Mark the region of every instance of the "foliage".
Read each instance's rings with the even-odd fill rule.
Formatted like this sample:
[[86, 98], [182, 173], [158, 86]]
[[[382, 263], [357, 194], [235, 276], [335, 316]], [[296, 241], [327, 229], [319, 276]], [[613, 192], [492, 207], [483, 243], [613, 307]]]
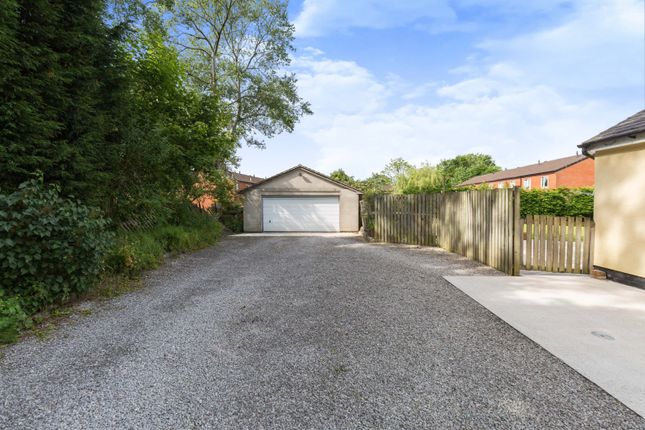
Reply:
[[467, 180], [473, 177], [481, 175], [500, 171], [501, 169], [494, 161], [490, 155], [470, 153], [469, 154], [459, 155], [451, 159], [442, 160], [437, 166], [442, 178], [444, 190], [450, 190]]
[[452, 190], [455, 186], [471, 177], [500, 170], [489, 155], [481, 154], [464, 154], [451, 159], [443, 160], [436, 166], [426, 163], [416, 166], [401, 158], [392, 159], [380, 172], [374, 173], [368, 178], [364, 180], [359, 180], [345, 173], [343, 169], [339, 169], [331, 173], [332, 178], [361, 190], [367, 196], [392, 192], [402, 194], [428, 193]]
[[[222, 227], [212, 216], [190, 210], [190, 203], [208, 193], [224, 208], [235, 203], [227, 169], [238, 162], [235, 153], [241, 139], [260, 145], [259, 137], [292, 130], [299, 117], [310, 112], [309, 107], [297, 94], [294, 75], [284, 72], [289, 64], [294, 30], [287, 17], [286, 2], [279, 0], [218, 0], [211, 2], [160, 0], [60, 0], [52, 1], [6, 0], [0, 10], [0, 181], [0, 271], [0, 322], [13, 334], [22, 311], [27, 315], [46, 305], [58, 303], [89, 288], [107, 262], [109, 270], [132, 274], [159, 264], [165, 253], [195, 249], [215, 242]], [[151, 214], [157, 218], [149, 231], [119, 233], [113, 246], [101, 214], [116, 225]], [[190, 24], [205, 25], [200, 13], [230, 13], [220, 30], [209, 28], [204, 39], [182, 40], [177, 31], [199, 31]], [[198, 55], [189, 55], [216, 33], [221, 46], [208, 60]], [[201, 73], [210, 73], [208, 85], [198, 84]], [[40, 181], [32, 180], [40, 172]], [[181, 46], [186, 41], [192, 49]]]
[[2, 289], [0, 291], [0, 345], [15, 342], [17, 339], [21, 329], [31, 327], [32, 321], [25, 312], [22, 307], [20, 297], [11, 297], [7, 298], [3, 297]]
[[175, 43], [190, 66], [189, 80], [198, 92], [205, 92], [223, 99], [230, 115], [229, 129], [236, 138], [242, 138], [251, 145], [264, 146], [260, 136], [272, 137], [284, 131], [292, 131], [300, 116], [311, 113], [310, 106], [297, 95], [295, 74], [283, 72], [290, 64], [290, 54], [293, 50], [294, 26], [289, 22], [286, 0], [216, 0], [207, 2], [192, 0], [176, 0], [166, 13], [166, 23]]
[[223, 209], [221, 215], [220, 220], [224, 226], [230, 230], [235, 233], [241, 233], [243, 230], [243, 209], [241, 205], [234, 206], [230, 205]]
[[442, 184], [440, 174], [436, 167], [428, 164], [424, 164], [418, 167], [411, 167], [397, 177], [395, 184], [395, 192], [401, 194], [411, 194], [436, 192], [441, 190]]
[[2, 7], [4, 16], [0, 23], [0, 35], [3, 54], [0, 90], [0, 184], [14, 188], [27, 179], [37, 170], [42, 171], [46, 181], [59, 184], [67, 195], [86, 196], [101, 178], [101, 174], [93, 174], [95, 167], [100, 164], [114, 121], [110, 94], [119, 84], [119, 69], [107, 66], [116, 62], [117, 44], [121, 34], [117, 29], [110, 29], [101, 20], [104, 4], [102, 0], [38, 2], [12, 0]]
[[393, 185], [392, 179], [388, 176], [382, 173], [374, 173], [368, 178], [363, 180], [359, 180], [348, 174], [342, 169], [338, 169], [330, 173], [330, 177], [335, 180], [362, 191], [366, 197], [377, 194], [383, 194], [392, 191]]
[[398, 179], [400, 177], [407, 174], [414, 166], [410, 163], [401, 158], [397, 158], [391, 160], [384, 168], [380, 173], [390, 178], [394, 184]]
[[391, 178], [382, 173], [373, 173], [371, 176], [365, 179], [358, 182], [357, 188], [361, 190], [365, 195], [367, 197], [378, 194], [385, 194], [391, 192], [393, 188], [393, 183]]
[[593, 188], [580, 188], [576, 189], [564, 188], [559, 188], [554, 190], [521, 190], [520, 210], [522, 218], [528, 215], [578, 216], [593, 217], [593, 203], [594, 195]]
[[67, 299], [70, 295], [82, 292], [92, 286], [101, 269], [102, 260], [110, 244], [111, 234], [106, 231], [107, 221], [100, 217], [99, 213], [72, 200], [61, 198], [58, 188], [54, 186], [44, 186], [40, 180], [32, 180], [21, 184], [18, 190], [10, 194], [0, 194], [0, 289], [8, 296], [21, 296], [26, 312], [32, 312], [43, 306]]
[[[201, 180], [221, 182], [227, 165], [235, 163], [236, 139], [226, 128], [230, 122], [230, 115], [220, 97], [206, 94], [187, 85], [188, 70], [175, 48], [167, 43], [168, 37], [159, 25], [149, 24], [157, 21], [153, 7], [136, 0], [116, 0], [107, 11], [102, 0], [43, 2], [14, 0], [1, 12], [0, 41], [4, 54], [0, 64], [0, 186], [12, 190], [38, 170], [42, 171], [46, 182], [60, 185], [63, 196], [73, 195], [85, 204], [100, 207], [108, 217], [118, 221], [136, 214], [151, 212], [163, 215], [165, 207], [178, 200], [189, 201], [201, 192], [195, 185]], [[145, 26], [137, 28], [133, 25], [137, 20], [147, 22]]]
[[[131, 55], [132, 95], [128, 105], [128, 118], [124, 118], [122, 148], [118, 155], [110, 164], [112, 170], [105, 200], [109, 203], [107, 211], [110, 216], [121, 219], [134, 213], [162, 213], [163, 208], [177, 201], [191, 201], [205, 192], [218, 192], [225, 189], [225, 165], [234, 159], [235, 141], [223, 129], [227, 121], [216, 98], [191, 91], [183, 85], [184, 66], [180, 63], [175, 49], [164, 45], [161, 34], [149, 34], [132, 43], [134, 51]], [[204, 190], [201, 186], [204, 182], [214, 185], [210, 190]]]
[[333, 179], [337, 181], [345, 184], [352, 187], [356, 187], [358, 185], [358, 181], [353, 177], [349, 175], [342, 169], [338, 169], [332, 172], [328, 175]]
[[142, 271], [158, 267], [163, 262], [164, 256], [168, 253], [179, 253], [202, 248], [213, 244], [221, 237], [222, 225], [215, 218], [207, 213], [186, 207], [175, 212], [172, 218], [174, 223], [160, 226], [145, 231], [125, 232], [119, 232], [114, 245], [110, 250], [106, 259], [106, 265], [109, 272], [116, 274], [136, 275]]

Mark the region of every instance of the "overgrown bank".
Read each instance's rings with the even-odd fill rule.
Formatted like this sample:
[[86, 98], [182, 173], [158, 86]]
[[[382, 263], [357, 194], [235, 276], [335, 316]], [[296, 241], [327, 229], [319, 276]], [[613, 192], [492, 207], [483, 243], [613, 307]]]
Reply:
[[[191, 203], [207, 197], [221, 213], [236, 205], [234, 185], [227, 173], [238, 164], [236, 152], [242, 143], [263, 148], [265, 139], [286, 131], [292, 131], [301, 116], [311, 113], [309, 106], [298, 94], [295, 75], [287, 71], [292, 57], [294, 32], [284, 0], [247, 0], [203, 2], [122, 0], [65, 0], [51, 1], [5, 0], [0, 15], [0, 149], [0, 337], [15, 339], [18, 328], [30, 325], [30, 315], [87, 293], [108, 276], [131, 276], [160, 264], [165, 254], [199, 248], [217, 241], [222, 225], [211, 215], [191, 209]], [[133, 232], [120, 231], [123, 226], [139, 225]], [[239, 219], [231, 218], [232, 228], [239, 228]], [[146, 218], [145, 226], [134, 221]]]
[[40, 180], [32, 180], [21, 185], [18, 191], [0, 196], [0, 344], [15, 342], [21, 330], [32, 328], [35, 314], [53, 310], [73, 300], [93, 295], [94, 289], [100, 290], [102, 295], [115, 295], [117, 289], [125, 289], [134, 282], [142, 271], [158, 267], [167, 255], [199, 249], [214, 244], [221, 235], [222, 225], [214, 216], [185, 204], [171, 208], [168, 218], [147, 228], [134, 231], [124, 231], [102, 217], [100, 213], [73, 200], [61, 197], [57, 186], [44, 186]]

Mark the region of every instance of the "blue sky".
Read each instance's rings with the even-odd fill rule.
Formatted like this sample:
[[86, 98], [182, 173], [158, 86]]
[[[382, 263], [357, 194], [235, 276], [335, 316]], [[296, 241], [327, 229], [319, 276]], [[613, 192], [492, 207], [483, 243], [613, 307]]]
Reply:
[[268, 140], [266, 149], [240, 148], [240, 172], [266, 177], [301, 163], [326, 173], [340, 167], [360, 179], [380, 170], [391, 158], [402, 157], [416, 164], [432, 163], [468, 152], [490, 153], [501, 166], [507, 168], [575, 154], [577, 144], [645, 107], [644, 5], [642, 0], [403, 0], [307, 0], [290, 2], [289, 12], [296, 29], [295, 51], [291, 70], [297, 74], [300, 95], [311, 102], [314, 114], [303, 119], [293, 132]]

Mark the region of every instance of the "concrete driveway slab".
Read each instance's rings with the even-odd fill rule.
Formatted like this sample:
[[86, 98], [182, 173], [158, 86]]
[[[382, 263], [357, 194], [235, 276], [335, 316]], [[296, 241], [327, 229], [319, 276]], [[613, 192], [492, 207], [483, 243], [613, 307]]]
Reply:
[[457, 428], [461, 429], [550, 428], [603, 428], [644, 429], [645, 420], [442, 279], [442, 275], [500, 275], [493, 269], [439, 249], [369, 244], [354, 237], [284, 236], [226, 237], [218, 246], [179, 258], [146, 276], [143, 289], [104, 303], [87, 316], [78, 316], [43, 341], [29, 339], [3, 350], [5, 357], [0, 360], [0, 428], [15, 429], [300, 429]]
[[519, 331], [537, 343], [641, 415], [645, 417], [645, 291], [613, 282], [593, 279], [585, 275], [567, 275], [541, 274], [516, 277], [464, 277], [446, 276], [447, 280]]

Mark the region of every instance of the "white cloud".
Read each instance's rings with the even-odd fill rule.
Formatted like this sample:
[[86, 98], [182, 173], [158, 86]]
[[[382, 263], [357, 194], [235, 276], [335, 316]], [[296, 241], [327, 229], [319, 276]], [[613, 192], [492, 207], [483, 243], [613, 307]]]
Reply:
[[[572, 154], [577, 150], [576, 145], [642, 107], [642, 55], [643, 19], [638, 0], [584, 0], [569, 20], [553, 28], [502, 40], [489, 40], [481, 44], [478, 51], [465, 58], [463, 65], [454, 69], [452, 82], [422, 82], [414, 85], [394, 75], [381, 80], [354, 61], [331, 59], [313, 49], [294, 61], [301, 95], [311, 102], [315, 115], [304, 119], [297, 127], [293, 135], [281, 136], [269, 143], [267, 151], [261, 154], [249, 149], [242, 150], [243, 167], [249, 166], [250, 173], [268, 175], [301, 162], [327, 173], [341, 167], [360, 178], [379, 170], [392, 158], [401, 157], [415, 163], [426, 161], [436, 163], [442, 159], [469, 152], [488, 152], [505, 168]], [[613, 89], [635, 95], [627, 100], [606, 96]]]
[[354, 27], [379, 29], [392, 28], [427, 19], [433, 20], [444, 23], [454, 22], [456, 17], [454, 11], [445, 0], [407, 0], [403, 1], [381, 0], [353, 0], [349, 1], [337, 0], [304, 0], [303, 9], [294, 21], [298, 37], [325, 35], [335, 31], [343, 31]]
[[642, 85], [643, 55], [643, 4], [641, 0], [584, 0], [579, 2], [576, 12], [571, 19], [553, 28], [503, 40], [488, 40], [479, 45], [494, 61], [511, 58], [527, 72], [526, 79], [531, 79], [535, 82], [580, 89], [622, 87], [626, 85]]
[[339, 0], [305, 0], [302, 9], [294, 21], [298, 37], [321, 36], [354, 28], [385, 29], [411, 25], [416, 29], [433, 33], [472, 31], [478, 28], [477, 23], [458, 20], [458, 10], [466, 8], [480, 8], [499, 15], [524, 15], [547, 12], [569, 4], [572, 0], [552, 0], [530, 1], [503, 0]]
[[299, 86], [299, 94], [306, 100], [310, 101], [312, 108], [317, 115], [324, 116], [328, 113], [340, 114], [351, 113], [370, 113], [382, 108], [386, 99], [387, 87], [375, 79], [368, 70], [351, 61], [331, 60], [320, 57], [301, 57], [294, 60], [293, 67], [297, 74]]

